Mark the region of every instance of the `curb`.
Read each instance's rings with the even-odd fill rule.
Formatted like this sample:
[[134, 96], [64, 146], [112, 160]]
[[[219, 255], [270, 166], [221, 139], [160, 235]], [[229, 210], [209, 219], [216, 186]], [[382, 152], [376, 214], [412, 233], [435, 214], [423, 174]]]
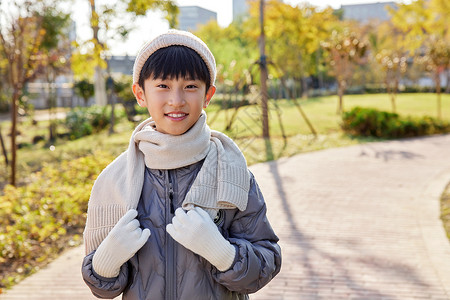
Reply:
[[[433, 267], [445, 290], [447, 296], [450, 300], [450, 268], [441, 262], [446, 261], [450, 261], [450, 244], [440, 217], [440, 198], [447, 185], [450, 183], [450, 168], [442, 172], [430, 180], [423, 192], [414, 199], [414, 202], [417, 206], [418, 221], [422, 232], [422, 238], [424, 242], [430, 263]], [[434, 202], [433, 205], [421, 205], [429, 201]]]

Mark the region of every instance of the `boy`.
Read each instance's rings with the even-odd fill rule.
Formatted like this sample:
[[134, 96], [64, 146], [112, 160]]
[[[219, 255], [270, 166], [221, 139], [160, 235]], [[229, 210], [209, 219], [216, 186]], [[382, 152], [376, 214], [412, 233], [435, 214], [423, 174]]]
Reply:
[[277, 238], [266, 217], [266, 206], [253, 175], [248, 171], [244, 157], [232, 140], [222, 133], [210, 130], [206, 123], [206, 115], [204, 111], [215, 92], [214, 82], [216, 75], [215, 60], [207, 45], [189, 32], [170, 30], [147, 43], [137, 55], [133, 71], [133, 92], [139, 105], [147, 108], [151, 117], [136, 127], [131, 138], [128, 150], [111, 163], [99, 176], [92, 189], [84, 237], [86, 252], [82, 268], [83, 278], [96, 297], [113, 298], [123, 293], [123, 299], [248, 299], [248, 294], [255, 292], [265, 285], [279, 272], [281, 265], [281, 253]]

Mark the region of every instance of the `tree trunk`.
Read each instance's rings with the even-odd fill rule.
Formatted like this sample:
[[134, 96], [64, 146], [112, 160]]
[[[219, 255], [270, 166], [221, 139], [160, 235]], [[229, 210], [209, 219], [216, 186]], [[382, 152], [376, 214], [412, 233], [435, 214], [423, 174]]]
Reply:
[[309, 96], [308, 86], [307, 81], [308, 78], [303, 76], [301, 80], [302, 84], [302, 98], [303, 100], [307, 100]]
[[56, 139], [56, 133], [55, 114], [55, 104], [54, 106], [55, 99], [53, 93], [52, 93], [50, 101], [51, 105], [49, 108], [49, 140], [50, 142], [54, 142]]
[[[103, 71], [101, 67], [97, 65], [95, 68], [94, 80], [95, 100], [96, 104], [102, 106], [107, 105], [107, 98], [106, 93], [105, 80], [103, 75]], [[98, 24], [99, 20], [96, 10], [95, 0], [89, 0], [91, 8], [91, 27], [93, 31], [93, 39], [99, 46], [103, 48], [103, 46], [98, 37], [99, 28]], [[100, 59], [100, 57], [97, 58]]]
[[262, 133], [264, 139], [269, 139], [270, 137], [269, 129], [268, 108], [268, 104], [267, 83], [268, 73], [266, 60], [265, 49], [265, 44], [264, 21], [264, 0], [260, 0], [260, 57], [261, 79], [261, 95], [262, 119], [263, 135]]
[[394, 81], [394, 86], [391, 92], [391, 101], [392, 109], [393, 113], [396, 113], [396, 96], [398, 89], [399, 82], [397, 78]]
[[337, 114], [341, 114], [343, 111], [343, 98], [345, 87], [345, 83], [341, 80], [339, 80], [338, 83], [338, 95], [339, 101], [338, 103]]
[[396, 104], [395, 99], [396, 97], [394, 93], [391, 93], [391, 98], [390, 96], [391, 100], [392, 112], [395, 113], [396, 113]]
[[[54, 120], [54, 109], [56, 105], [56, 93], [54, 89], [54, 73], [53, 70], [51, 76], [48, 70], [47, 73], [48, 93], [47, 98], [48, 96], [49, 117], [49, 142], [54, 142], [56, 138], [56, 126]], [[48, 68], [51, 70], [51, 67]]]
[[95, 69], [94, 81], [95, 99], [95, 103], [98, 105], [103, 106], [107, 105], [107, 99], [105, 82], [103, 69], [99, 66], [96, 66]]
[[450, 93], [450, 70], [449, 68], [446, 72], [446, 86], [445, 93]]
[[440, 73], [441, 72], [437, 71], [435, 73], [435, 79], [437, 98], [437, 117], [439, 120], [442, 119], [441, 100], [441, 88]]
[[10, 184], [14, 186], [16, 185], [16, 171], [17, 149], [16, 143], [17, 129], [17, 119], [18, 105], [18, 101], [20, 94], [20, 88], [16, 86], [14, 89], [12, 101], [12, 107], [11, 114], [12, 112], [11, 118], [12, 122], [11, 133], [11, 151], [12, 155], [11, 164], [11, 171]]
[[392, 112], [395, 113], [395, 101], [393, 97], [392, 88], [390, 83], [389, 70], [387, 75], [385, 79], [386, 91], [389, 96], [389, 97], [391, 101]]
[[9, 164], [6, 148], [5, 143], [3, 139], [3, 137], [1, 131], [1, 127], [0, 129], [0, 143], [2, 148], [2, 152], [4, 157], [5, 163], [7, 165]]
[[114, 128], [115, 124], [115, 107], [116, 97], [114, 93], [111, 93], [110, 97], [111, 105], [111, 116], [109, 132], [110, 135], [114, 133], [115, 132]]

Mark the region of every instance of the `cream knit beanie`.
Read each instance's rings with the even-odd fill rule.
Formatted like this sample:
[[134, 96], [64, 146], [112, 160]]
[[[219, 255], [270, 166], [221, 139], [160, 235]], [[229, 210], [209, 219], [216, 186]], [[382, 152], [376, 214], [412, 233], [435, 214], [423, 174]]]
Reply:
[[202, 40], [189, 32], [172, 29], [167, 32], [156, 37], [145, 44], [139, 52], [136, 58], [133, 69], [133, 84], [138, 83], [141, 70], [147, 60], [153, 53], [162, 48], [175, 45], [179, 45], [188, 47], [196, 51], [205, 62], [210, 74], [211, 84], [212, 86], [214, 84], [216, 77], [216, 67], [215, 60], [213, 55], [207, 46]]

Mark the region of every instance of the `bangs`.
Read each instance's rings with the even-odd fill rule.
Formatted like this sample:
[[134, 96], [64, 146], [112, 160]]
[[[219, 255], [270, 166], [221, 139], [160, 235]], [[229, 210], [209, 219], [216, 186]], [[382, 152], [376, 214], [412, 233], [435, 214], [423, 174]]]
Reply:
[[190, 48], [183, 46], [170, 46], [168, 47], [159, 49], [150, 56], [145, 63], [141, 71], [138, 84], [144, 89], [144, 84], [145, 80], [151, 77], [154, 79], [176, 79], [183, 78], [195, 80], [200, 80], [206, 83], [207, 90], [210, 85], [210, 76], [206, 64], [197, 52]]

